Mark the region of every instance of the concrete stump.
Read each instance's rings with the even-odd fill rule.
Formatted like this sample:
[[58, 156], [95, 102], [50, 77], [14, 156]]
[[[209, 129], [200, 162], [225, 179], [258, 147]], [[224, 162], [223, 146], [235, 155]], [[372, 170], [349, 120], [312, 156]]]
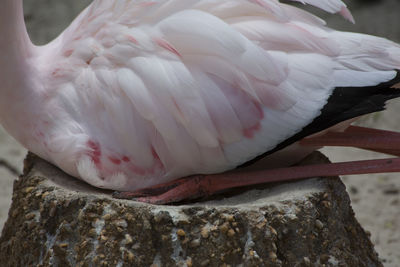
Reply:
[[[339, 177], [309, 179], [297, 182], [268, 185], [261, 189], [252, 189], [227, 197], [177, 206], [155, 206], [124, 200], [113, 199], [110, 192], [96, 189], [68, 176], [53, 166], [33, 155], [29, 155], [26, 162], [24, 173], [14, 185], [13, 202], [0, 241], [0, 266], [171, 266], [382, 266], [367, 235], [354, 217], [349, 198]], [[321, 153], [314, 153], [309, 161], [327, 161]]]

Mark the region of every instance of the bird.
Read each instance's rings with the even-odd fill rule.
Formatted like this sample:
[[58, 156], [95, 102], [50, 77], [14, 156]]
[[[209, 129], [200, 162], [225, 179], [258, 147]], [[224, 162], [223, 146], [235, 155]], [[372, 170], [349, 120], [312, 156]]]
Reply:
[[[288, 167], [320, 147], [332, 145], [353, 146], [400, 156], [400, 133], [351, 126], [352, 122], [362, 115], [383, 110], [387, 101], [400, 96], [400, 45], [386, 39], [368, 35], [333, 30], [321, 19], [299, 7], [273, 0], [94, 0], [54, 41], [42, 46], [35, 46], [29, 38], [24, 22], [22, 0], [3, 0], [0, 14], [0, 124], [27, 149], [71, 175], [95, 187], [119, 191], [116, 196], [157, 204], [169, 203], [238, 186], [310, 177], [320, 175], [400, 171], [399, 158], [303, 167]], [[354, 24], [354, 19], [342, 0], [294, 0], [343, 17]]]

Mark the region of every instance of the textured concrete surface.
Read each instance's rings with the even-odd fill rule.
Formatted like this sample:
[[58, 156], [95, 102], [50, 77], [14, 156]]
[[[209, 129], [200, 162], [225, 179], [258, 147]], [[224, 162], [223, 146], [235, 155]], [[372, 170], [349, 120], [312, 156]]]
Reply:
[[[400, 265], [400, 186], [400, 179], [395, 175], [372, 175], [347, 178], [343, 178], [348, 189], [357, 218], [365, 228], [371, 232], [371, 237], [381, 258], [383, 259], [385, 266], [395, 267]], [[347, 2], [356, 19], [356, 25], [350, 24], [337, 16], [327, 15], [321, 12], [327, 21], [329, 26], [346, 30], [369, 33], [385, 37], [400, 42], [400, 20], [399, 16], [400, 0], [355, 0]], [[27, 25], [33, 40], [38, 44], [42, 44], [55, 37], [69, 22], [90, 0], [25, 0]], [[0, 162], [3, 158], [11, 165], [21, 170], [25, 151], [1, 130], [0, 126]], [[16, 176], [0, 165], [0, 230], [6, 217], [8, 208], [11, 202], [12, 184]], [[400, 104], [398, 100], [388, 111], [380, 115], [374, 115], [362, 120], [362, 124], [389, 129], [395, 129], [400, 130], [399, 117]], [[357, 150], [329, 149], [323, 151], [334, 161], [340, 161], [375, 157], [375, 154]]]
[[[221, 199], [178, 206], [163, 206], [149, 205], [132, 201], [112, 199], [109, 192], [96, 189], [66, 175], [58, 169], [35, 156], [31, 155], [26, 162], [25, 174], [15, 184], [10, 216], [4, 227], [0, 242], [0, 266], [193, 266], [382, 266], [367, 235], [356, 220], [352, 211], [348, 194], [339, 178], [315, 178], [292, 183], [270, 185], [264, 189], [252, 190]], [[310, 162], [327, 162], [321, 153], [315, 153]]]

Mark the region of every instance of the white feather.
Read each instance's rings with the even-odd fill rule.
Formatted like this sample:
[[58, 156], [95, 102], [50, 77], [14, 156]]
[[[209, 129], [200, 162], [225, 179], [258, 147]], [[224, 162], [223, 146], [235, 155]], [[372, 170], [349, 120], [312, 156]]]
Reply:
[[[336, 86], [372, 86], [392, 79], [400, 67], [400, 46], [380, 38], [357, 34], [337, 32], [324, 26], [324, 21], [300, 9], [272, 0], [95, 0], [53, 43], [36, 49], [32, 60], [36, 77], [23, 78], [29, 88], [27, 110], [32, 111], [28, 119], [20, 116], [13, 120], [1, 118], [6, 128], [32, 151], [61, 167], [65, 171], [99, 187], [123, 190], [133, 190], [198, 173], [213, 173], [228, 170], [272, 149], [295, 134], [317, 117]], [[351, 15], [341, 0], [304, 0], [297, 2], [313, 5], [331, 13], [339, 13], [352, 21]], [[15, 108], [2, 101], [3, 106], [15, 113]], [[19, 100], [28, 98], [22, 94], [14, 96]], [[21, 124], [31, 128], [18, 131]], [[36, 136], [25, 136], [32, 131]]]

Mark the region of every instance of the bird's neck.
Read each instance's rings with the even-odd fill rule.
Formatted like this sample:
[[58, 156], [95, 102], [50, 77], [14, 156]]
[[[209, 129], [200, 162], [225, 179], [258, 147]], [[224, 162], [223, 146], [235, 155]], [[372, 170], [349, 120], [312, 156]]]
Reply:
[[25, 26], [23, 10], [23, 4], [22, 0], [1, 0], [0, 17], [0, 44], [1, 60], [3, 63], [4, 59], [10, 58], [14, 59], [17, 57], [22, 58], [31, 55], [33, 46], [30, 40]]
[[31, 42], [27, 33], [24, 20], [22, 0], [0, 0], [0, 123], [7, 128], [11, 128], [11, 120], [18, 120], [16, 117], [25, 115], [17, 110], [24, 110], [24, 106], [30, 97], [30, 89], [35, 82], [32, 82], [32, 70], [34, 67], [35, 47]]
[[17, 91], [23, 81], [25, 76], [23, 73], [27, 71], [27, 67], [34, 54], [34, 47], [30, 40], [25, 26], [22, 0], [0, 0], [0, 71], [0, 91], [2, 98], [4, 92], [11, 93]]

